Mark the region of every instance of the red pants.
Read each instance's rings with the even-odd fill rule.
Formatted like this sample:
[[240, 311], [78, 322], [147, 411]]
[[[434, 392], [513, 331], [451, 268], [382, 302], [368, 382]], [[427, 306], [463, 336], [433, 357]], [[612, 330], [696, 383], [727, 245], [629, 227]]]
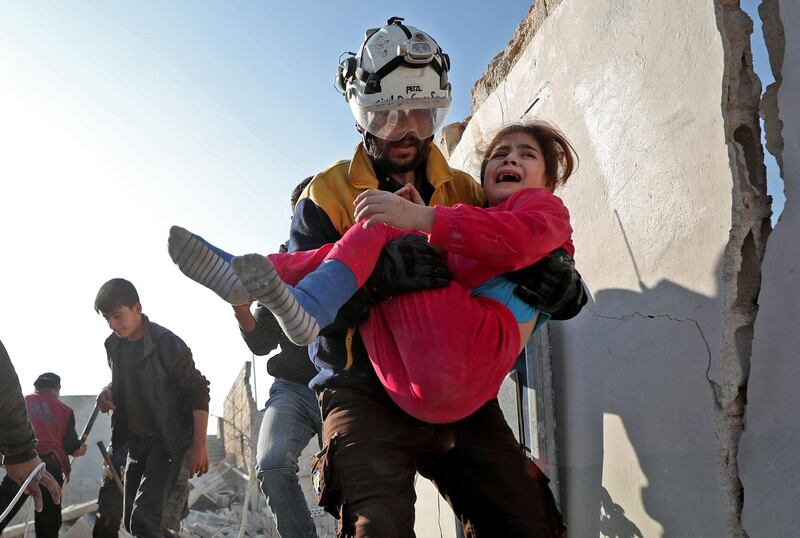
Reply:
[[[500, 303], [492, 299], [472, 296], [471, 291], [459, 283], [459, 267], [450, 265], [455, 280], [445, 288], [401, 294], [374, 306], [368, 319], [360, 328], [362, 337], [377, 376], [394, 402], [407, 413], [423, 421], [434, 423], [454, 422], [468, 416], [497, 395], [504, 377], [512, 367], [519, 352], [520, 342], [518, 325], [512, 313]], [[283, 281], [293, 286], [326, 259], [335, 259], [353, 270], [359, 287], [363, 285], [373, 270], [383, 248], [389, 241], [406, 233], [390, 226], [378, 225], [365, 229], [359, 223], [349, 229], [337, 243], [325, 245], [318, 250], [269, 255]]]

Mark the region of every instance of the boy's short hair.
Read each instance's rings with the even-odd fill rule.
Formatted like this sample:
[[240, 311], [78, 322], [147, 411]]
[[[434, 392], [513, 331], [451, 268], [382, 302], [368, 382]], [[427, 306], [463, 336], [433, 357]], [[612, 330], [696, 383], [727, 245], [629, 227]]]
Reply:
[[302, 193], [306, 186], [310, 183], [314, 176], [309, 176], [296, 185], [291, 194], [290, 201], [292, 211], [294, 211], [296, 205]]
[[131, 308], [140, 302], [138, 293], [132, 283], [125, 279], [121, 278], [113, 278], [102, 285], [97, 294], [94, 304], [95, 311], [99, 313], [108, 313], [115, 309], [123, 306]]

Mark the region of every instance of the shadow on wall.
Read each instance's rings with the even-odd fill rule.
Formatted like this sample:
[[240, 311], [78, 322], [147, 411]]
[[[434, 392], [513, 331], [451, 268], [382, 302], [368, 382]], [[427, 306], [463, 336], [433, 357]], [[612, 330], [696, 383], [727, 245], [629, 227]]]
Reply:
[[715, 418], [714, 399], [709, 380], [713, 344], [719, 340], [720, 298], [706, 296], [664, 279], [651, 289], [640, 281], [640, 291], [610, 288], [599, 292], [578, 318], [565, 324], [554, 324], [553, 369], [557, 412], [562, 503], [571, 536], [639, 537], [660, 535], [666, 537], [704, 537], [717, 535], [724, 516], [720, 507], [725, 503], [719, 489], [719, 449], [714, 430]]
[[601, 488], [601, 498], [600, 496], [601, 510], [599, 530], [601, 535], [607, 538], [643, 538], [641, 530], [630, 520], [626, 517], [624, 508], [618, 504], [614, 502], [606, 488]]

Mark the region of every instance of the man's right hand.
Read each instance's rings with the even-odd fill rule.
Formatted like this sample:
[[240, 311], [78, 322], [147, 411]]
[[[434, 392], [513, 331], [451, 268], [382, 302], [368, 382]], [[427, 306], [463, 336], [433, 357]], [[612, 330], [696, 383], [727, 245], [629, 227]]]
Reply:
[[[50, 473], [43, 468], [31, 481], [24, 492], [33, 497], [36, 511], [41, 512], [43, 508], [43, 502], [40, 486], [45, 487], [49, 492], [55, 504], [60, 504], [62, 491], [59, 485]], [[25, 462], [17, 464], [6, 464], [5, 467], [8, 476], [18, 484], [21, 485], [41, 461], [39, 457], [35, 457]]]
[[575, 268], [574, 258], [564, 249], [557, 249], [543, 259], [528, 267], [512, 272], [506, 273], [506, 277], [517, 285], [514, 293], [528, 304], [551, 315], [553, 320], [566, 320], [575, 317], [587, 302], [588, 297], [582, 283], [581, 276]]
[[444, 287], [448, 286], [453, 276], [437, 249], [428, 243], [425, 236], [417, 234], [409, 234], [390, 241], [385, 247], [372, 273], [365, 284], [373, 300], [383, 300], [394, 294]]
[[98, 396], [96, 401], [97, 405], [101, 412], [106, 413], [115, 410], [115, 405], [113, 399], [113, 394], [109, 386], [103, 388], [101, 392]]

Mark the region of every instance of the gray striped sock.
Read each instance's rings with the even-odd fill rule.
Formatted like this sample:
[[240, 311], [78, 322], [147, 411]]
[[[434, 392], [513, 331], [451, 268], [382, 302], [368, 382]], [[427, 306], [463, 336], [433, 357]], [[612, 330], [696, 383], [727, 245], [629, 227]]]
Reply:
[[296, 345], [307, 346], [315, 341], [319, 333], [320, 327], [317, 321], [294, 296], [292, 287], [282, 281], [275, 270], [274, 266], [270, 260], [261, 254], [248, 254], [241, 256], [234, 256], [232, 260], [233, 270], [251, 296], [269, 309], [278, 321], [285, 335]]
[[168, 251], [173, 261], [186, 276], [217, 293], [224, 300], [234, 305], [251, 303], [250, 296], [232, 269], [230, 263], [231, 255], [212, 245], [202, 238], [181, 227], [173, 226], [170, 230], [168, 245]]

